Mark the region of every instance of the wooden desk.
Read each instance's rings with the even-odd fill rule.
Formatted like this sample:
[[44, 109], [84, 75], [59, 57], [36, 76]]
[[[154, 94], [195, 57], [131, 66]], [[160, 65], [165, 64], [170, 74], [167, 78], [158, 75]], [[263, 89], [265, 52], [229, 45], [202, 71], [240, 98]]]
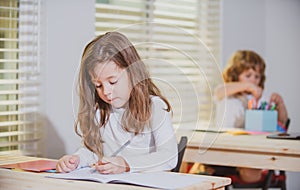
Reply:
[[205, 164], [211, 164], [229, 166], [236, 166], [254, 168], [281, 170], [300, 172], [300, 140], [289, 140], [267, 139], [265, 135], [234, 135], [226, 133], [203, 132], [179, 131], [178, 136], [188, 135], [188, 145], [183, 160], [186, 162], [197, 162]]
[[[24, 189], [38, 190], [43, 189], [48, 190], [52, 189], [59, 190], [63, 190], [70, 189], [75, 190], [90, 189], [94, 190], [98, 189], [119, 190], [130, 190], [135, 189], [139, 190], [150, 189], [154, 188], [149, 188], [129, 185], [119, 184], [106, 184], [95, 182], [88, 181], [70, 180], [47, 178], [44, 176], [49, 174], [47, 173], [38, 173], [30, 172], [16, 171], [8, 169], [4, 169], [0, 168], [0, 190], [5, 189], [13, 190]], [[184, 189], [225, 189], [224, 187], [230, 184], [231, 180], [228, 178], [214, 177], [208, 176], [196, 175], [200, 177], [198, 178], [206, 179], [203, 183], [197, 184], [190, 187]], [[33, 157], [0, 155], [0, 164], [7, 164], [26, 161], [31, 161], [41, 159]], [[178, 173], [178, 175], [190, 175], [188, 174], [182, 174]]]

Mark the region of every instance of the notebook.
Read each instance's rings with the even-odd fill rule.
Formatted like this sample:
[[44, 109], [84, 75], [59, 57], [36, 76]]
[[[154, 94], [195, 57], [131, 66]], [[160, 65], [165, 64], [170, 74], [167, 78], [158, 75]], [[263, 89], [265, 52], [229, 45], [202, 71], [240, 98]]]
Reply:
[[16, 163], [1, 165], [0, 164], [0, 168], [16, 169], [20, 169], [28, 171], [41, 172], [42, 172], [55, 169], [57, 161], [49, 160], [44, 160], [40, 159], [42, 160], [28, 161], [24, 162]]
[[47, 176], [48, 177], [53, 178], [72, 179], [94, 181], [102, 183], [115, 183], [130, 184], [142, 186], [149, 187], [164, 189], [175, 189], [187, 187], [192, 185], [197, 184], [204, 182], [208, 182], [204, 176], [203, 178], [198, 175], [186, 174], [182, 174], [170, 172], [148, 172], [134, 173], [110, 174], [101, 174], [95, 171], [95, 169], [87, 167], [81, 169], [75, 170], [69, 173], [58, 173]]

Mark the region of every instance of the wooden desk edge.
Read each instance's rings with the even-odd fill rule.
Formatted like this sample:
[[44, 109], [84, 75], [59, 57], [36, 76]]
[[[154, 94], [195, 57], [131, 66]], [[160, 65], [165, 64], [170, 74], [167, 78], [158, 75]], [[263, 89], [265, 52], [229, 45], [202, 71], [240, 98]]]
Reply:
[[[68, 187], [72, 187], [70, 184], [84, 184], [88, 186], [88, 187], [96, 185], [90, 182], [92, 181], [70, 180], [66, 183], [64, 179], [54, 179], [44, 177], [51, 174], [43, 172], [39, 173], [23, 171], [16, 171], [8, 169], [0, 168], [0, 176], [1, 186], [5, 187], [5, 186], [9, 187], [8, 189], [14, 188], [19, 190], [21, 183], [28, 187], [33, 185], [29, 183], [33, 183], [37, 180], [41, 182], [39, 184], [43, 185], [47, 184], [51, 186], [51, 184], [57, 186], [57, 183], [61, 185], [65, 183]], [[231, 178], [224, 178], [208, 176], [202, 176], [205, 178], [215, 178], [211, 181], [207, 180], [208, 181], [201, 184], [201, 188], [208, 189], [224, 189], [224, 187], [231, 184]], [[10, 157], [7, 155], [0, 155], [0, 164], [4, 164], [20, 162], [37, 160], [41, 159], [52, 160], [56, 159], [41, 158], [37, 157], [30, 157], [24, 156], [14, 155]], [[151, 189], [147, 187], [134, 186], [130, 185], [126, 186], [127, 185], [117, 186], [116, 190], [121, 187], [123, 189]], [[195, 184], [184, 188], [181, 189], [199, 189], [199, 184]], [[100, 184], [104, 186], [108, 185], [112, 185], [112, 184], [104, 184], [105, 183], [94, 182]], [[110, 186], [110, 189], [114, 189], [115, 186]], [[181, 173], [184, 175], [190, 175], [192, 174]], [[119, 185], [117, 184], [113, 184], [114, 185]], [[34, 185], [40, 186], [36, 184]]]
[[[225, 151], [217, 149], [210, 149], [203, 154], [200, 154], [198, 149], [192, 149], [188, 148], [185, 150], [185, 154], [183, 158], [183, 162], [196, 162], [205, 164], [220, 165], [231, 166], [236, 167], [240, 166], [252, 168], [270, 169], [279, 170], [298, 172], [300, 171], [300, 167], [299, 162], [300, 157], [284, 155], [280, 154], [279, 155], [273, 154], [253, 154], [253, 152], [249, 152], [245, 151], [244, 152], [234, 151]], [[220, 161], [219, 156], [222, 155], [222, 159]], [[234, 161], [239, 159], [239, 162]]]
[[[0, 168], [0, 173], [1, 179], [0, 177], [1, 188], [4, 187], [11, 190], [16, 190], [20, 188], [20, 186], [28, 187], [32, 187], [33, 189], [37, 189], [41, 188], [46, 189], [51, 189], [60, 190], [55, 187], [60, 186], [64, 189], [69, 188], [73, 189], [73, 186], [87, 188], [85, 189], [90, 189], [91, 187], [95, 187], [95, 189], [99, 188], [104, 186], [110, 189], [119, 189], [117, 190], [124, 189], [128, 190], [135, 189], [140, 190], [153, 189], [157, 189], [152, 187], [144, 187], [140, 186], [119, 184], [109, 183], [106, 184], [92, 181], [80, 180], [70, 180], [53, 178], [49, 178], [45, 177], [50, 173], [39, 173], [20, 171], [12, 171], [14, 170]], [[224, 189], [226, 186], [231, 184], [231, 178], [223, 178], [219, 179], [217, 183], [211, 181], [207, 181], [201, 182], [201, 189]], [[199, 189], [199, 184], [195, 184], [182, 188], [177, 189], [179, 190], [190, 190]], [[209, 178], [213, 176], [203, 176]], [[217, 176], [212, 178], [218, 178]], [[188, 175], [193, 175], [191, 174], [185, 174]]]

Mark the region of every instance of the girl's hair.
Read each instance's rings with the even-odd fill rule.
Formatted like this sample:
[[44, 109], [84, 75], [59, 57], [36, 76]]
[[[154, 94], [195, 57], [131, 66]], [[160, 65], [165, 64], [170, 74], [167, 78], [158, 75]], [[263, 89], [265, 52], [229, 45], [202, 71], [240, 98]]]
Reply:
[[265, 76], [265, 68], [266, 66], [264, 61], [261, 56], [259, 56], [256, 52], [248, 50], [240, 50], [235, 52], [229, 60], [229, 61], [225, 69], [224, 68], [223, 77], [225, 82], [235, 82], [239, 80], [239, 75], [246, 70], [251, 69], [252, 69], [259, 72], [261, 76], [261, 79], [259, 85], [262, 88], [264, 88]]
[[[78, 135], [82, 137], [84, 143], [87, 148], [98, 155], [99, 159], [103, 156], [102, 139], [99, 129], [105, 126], [110, 116], [111, 109], [111, 105], [105, 102], [98, 96], [94, 83], [92, 82], [92, 78], [95, 74], [93, 69], [99, 64], [105, 64], [112, 61], [121, 68], [126, 70], [132, 88], [128, 104], [126, 104], [124, 113], [121, 120], [121, 124], [124, 130], [137, 134], [143, 131], [145, 127], [150, 127], [151, 109], [151, 95], [160, 97], [167, 105], [167, 111], [171, 111], [171, 107], [169, 103], [162, 95], [160, 91], [152, 81], [145, 65], [142, 61], [135, 48], [125, 36], [117, 32], [109, 32], [105, 34], [97, 37], [88, 44], [85, 48], [82, 57], [79, 75], [79, 79], [78, 83], [79, 89], [79, 107], [77, 120], [75, 124], [75, 130]], [[100, 113], [100, 122], [99, 124], [96, 118], [96, 112], [98, 109]], [[79, 132], [79, 126], [81, 133]]]

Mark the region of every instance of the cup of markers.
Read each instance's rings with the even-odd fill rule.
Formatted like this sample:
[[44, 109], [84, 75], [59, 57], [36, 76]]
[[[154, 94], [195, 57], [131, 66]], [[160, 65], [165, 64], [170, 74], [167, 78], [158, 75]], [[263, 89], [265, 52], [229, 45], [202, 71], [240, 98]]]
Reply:
[[266, 132], [282, 131], [281, 126], [277, 126], [277, 122], [278, 114], [276, 110], [276, 104], [272, 103], [273, 104], [268, 104], [268, 102], [264, 101], [257, 103], [254, 99], [250, 99], [248, 102], [248, 109], [246, 110], [245, 117], [245, 130], [254, 131], [268, 131]]
[[256, 105], [259, 104], [255, 99], [250, 99], [248, 102], [248, 110], [274, 110], [276, 109], [276, 105], [273, 101], [272, 104], [268, 104], [268, 103], [269, 102], [265, 101], [260, 102], [260, 105]]

